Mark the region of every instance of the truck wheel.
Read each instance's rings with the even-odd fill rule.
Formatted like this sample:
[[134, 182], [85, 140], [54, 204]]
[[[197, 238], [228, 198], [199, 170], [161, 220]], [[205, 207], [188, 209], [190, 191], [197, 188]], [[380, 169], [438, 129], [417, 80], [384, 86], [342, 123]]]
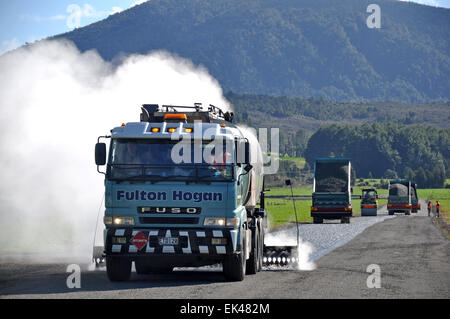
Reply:
[[405, 215], [410, 215], [411, 213], [412, 212], [409, 211], [405, 212]]
[[143, 275], [148, 274], [148, 267], [147, 267], [142, 263], [136, 260], [135, 262], [135, 266], [136, 272], [138, 275]]
[[259, 254], [259, 231], [257, 226], [257, 224], [253, 233], [252, 231], [252, 249], [249, 256], [249, 260], [246, 261], [246, 274], [256, 274], [258, 271], [258, 266], [260, 257]]
[[[246, 249], [244, 244], [245, 242], [241, 235], [241, 244], [240, 242], [241, 251], [239, 254], [235, 254], [226, 256], [223, 262], [223, 272], [226, 280], [231, 281], [241, 281], [245, 278], [246, 264], [246, 258], [245, 260], [246, 253]], [[245, 230], [242, 228], [242, 234], [245, 234]]]
[[341, 223], [348, 223], [349, 225], [350, 221], [350, 217], [344, 217], [342, 218], [341, 219]]
[[131, 271], [132, 261], [128, 259], [122, 258], [106, 257], [106, 261], [107, 275], [110, 281], [116, 282], [117, 281], [125, 281], [129, 280], [131, 273]]
[[321, 224], [323, 223], [323, 219], [321, 218], [314, 217], [313, 219], [313, 223], [316, 224]]

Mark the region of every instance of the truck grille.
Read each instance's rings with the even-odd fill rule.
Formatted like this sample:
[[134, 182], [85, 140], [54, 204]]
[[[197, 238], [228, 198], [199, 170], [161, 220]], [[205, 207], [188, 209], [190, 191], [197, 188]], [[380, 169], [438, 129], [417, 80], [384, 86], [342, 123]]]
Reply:
[[141, 224], [198, 224], [199, 218], [187, 217], [143, 217], [139, 218]]

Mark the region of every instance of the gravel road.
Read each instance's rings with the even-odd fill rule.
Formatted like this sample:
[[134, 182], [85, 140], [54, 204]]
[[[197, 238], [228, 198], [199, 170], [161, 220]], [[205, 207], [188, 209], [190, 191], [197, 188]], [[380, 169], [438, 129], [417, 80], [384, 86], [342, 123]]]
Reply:
[[[350, 224], [339, 224], [331, 222], [322, 225], [306, 224], [300, 226], [300, 232], [303, 242], [308, 242], [313, 251], [308, 257], [315, 265], [315, 269], [311, 271], [268, 269], [255, 275], [247, 276], [243, 282], [226, 283], [219, 269], [215, 268], [195, 270], [180, 269], [169, 275], [159, 275], [137, 276], [134, 272], [130, 282], [120, 283], [109, 283], [104, 269], [89, 271], [85, 267], [81, 274], [81, 289], [69, 289], [66, 285], [67, 275], [66, 270], [67, 264], [44, 265], [2, 261], [0, 265], [0, 298], [194, 298], [330, 298], [450, 298], [450, 249], [449, 242], [431, 222], [424, 211], [408, 216], [398, 215], [394, 217], [387, 216], [384, 207], [377, 217], [353, 217]], [[380, 270], [381, 288], [367, 288], [367, 279], [371, 274], [367, 272], [367, 266], [377, 264]], [[295, 238], [295, 228], [278, 233], [279, 237]]]

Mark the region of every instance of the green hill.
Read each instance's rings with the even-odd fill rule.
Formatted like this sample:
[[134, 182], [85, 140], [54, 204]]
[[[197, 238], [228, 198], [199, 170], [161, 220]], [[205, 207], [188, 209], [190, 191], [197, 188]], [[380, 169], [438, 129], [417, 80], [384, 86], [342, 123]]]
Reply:
[[105, 59], [112, 60], [122, 53], [146, 53], [152, 50], [167, 50], [205, 66], [227, 92], [310, 97], [322, 97], [329, 100], [348, 101], [376, 100], [381, 101], [426, 102], [433, 100], [450, 100], [450, 47], [448, 33], [450, 29], [450, 10], [391, 0], [380, 0], [376, 2], [381, 8], [381, 29], [369, 29], [366, 25], [366, 8], [373, 0], [276, 0], [255, 0], [251, 1], [233, 0], [152, 0], [99, 22], [59, 36], [72, 40], [82, 50], [97, 49]]

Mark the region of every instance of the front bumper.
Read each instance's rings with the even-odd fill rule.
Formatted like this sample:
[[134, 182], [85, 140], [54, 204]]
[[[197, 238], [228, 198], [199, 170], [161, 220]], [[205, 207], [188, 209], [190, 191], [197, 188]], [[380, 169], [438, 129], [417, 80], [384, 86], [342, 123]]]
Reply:
[[[187, 229], [165, 228], [107, 228], [105, 244], [105, 252], [106, 256], [127, 256], [132, 258], [142, 256], [194, 256], [205, 257], [231, 255], [241, 248], [237, 246], [238, 229]], [[178, 245], [160, 245], [159, 238], [178, 238]], [[138, 234], [142, 238], [147, 238], [147, 243], [137, 246], [132, 243], [132, 239]], [[213, 239], [226, 239], [226, 244], [213, 244]], [[120, 237], [120, 243], [117, 241]]]
[[412, 205], [408, 206], [406, 205], [402, 205], [388, 204], [388, 212], [391, 213], [411, 213], [412, 209]]
[[352, 215], [352, 210], [351, 208], [341, 207], [318, 206], [315, 210], [311, 208], [311, 217], [316, 217], [324, 219], [339, 219], [343, 217], [351, 217]]
[[343, 217], [352, 217], [352, 212], [322, 212], [312, 211], [311, 213], [311, 217], [318, 217], [324, 219], [339, 219]]
[[377, 207], [369, 208], [361, 207], [361, 216], [377, 216]]

